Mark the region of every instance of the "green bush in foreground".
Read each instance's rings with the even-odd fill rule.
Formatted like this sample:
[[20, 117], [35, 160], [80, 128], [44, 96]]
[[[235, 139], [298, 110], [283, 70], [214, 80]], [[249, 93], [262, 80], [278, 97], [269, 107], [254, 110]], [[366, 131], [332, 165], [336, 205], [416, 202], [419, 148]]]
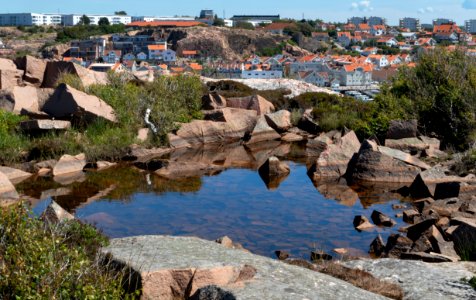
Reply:
[[96, 255], [99, 248], [107, 244], [107, 239], [96, 231], [92, 226], [83, 224], [77, 221], [72, 221], [56, 225], [47, 226], [43, 221], [31, 216], [29, 211], [22, 204], [0, 210], [0, 294], [3, 299], [112, 299], [129, 298], [133, 295], [127, 295], [122, 288], [122, 276], [110, 271], [99, 263]]
[[98, 120], [92, 123], [80, 125], [64, 132], [50, 133], [30, 136], [18, 130], [18, 125], [22, 118], [0, 109], [0, 164], [7, 164], [21, 161], [27, 158], [39, 160], [57, 158], [64, 154], [75, 154], [85, 152], [89, 160], [109, 159], [114, 160], [123, 157], [129, 145], [140, 142], [136, 139], [138, 128], [147, 127], [144, 120], [146, 109], [151, 109], [150, 121], [155, 125], [158, 131], [155, 137], [143, 143], [147, 146], [159, 146], [167, 144], [167, 134], [178, 127], [177, 122], [189, 122], [193, 119], [202, 118], [201, 111], [201, 99], [203, 87], [198, 77], [190, 76], [158, 77], [153, 83], [136, 84], [123, 75], [109, 74], [109, 83], [105, 85], [95, 85], [85, 88], [77, 76], [66, 74], [62, 74], [60, 81], [85, 92], [99, 97], [109, 104], [115, 110], [118, 122], [114, 124], [103, 120]]
[[469, 281], [469, 283], [476, 291], [476, 276], [472, 277]]

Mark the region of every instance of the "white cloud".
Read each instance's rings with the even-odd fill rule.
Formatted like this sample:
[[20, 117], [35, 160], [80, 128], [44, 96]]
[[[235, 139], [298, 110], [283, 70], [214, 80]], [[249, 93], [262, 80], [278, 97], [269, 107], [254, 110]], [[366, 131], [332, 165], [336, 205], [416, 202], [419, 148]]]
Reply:
[[476, 9], [476, 0], [465, 0], [462, 5], [463, 8], [468, 9]]
[[351, 10], [357, 10], [365, 12], [368, 11], [372, 11], [373, 9], [373, 7], [371, 7], [371, 2], [368, 0], [362, 0], [364, 1], [356, 2], [351, 3]]
[[423, 8], [418, 9], [417, 13], [418, 12], [420, 14], [432, 13], [434, 12], [434, 8], [432, 7], [427, 7]]

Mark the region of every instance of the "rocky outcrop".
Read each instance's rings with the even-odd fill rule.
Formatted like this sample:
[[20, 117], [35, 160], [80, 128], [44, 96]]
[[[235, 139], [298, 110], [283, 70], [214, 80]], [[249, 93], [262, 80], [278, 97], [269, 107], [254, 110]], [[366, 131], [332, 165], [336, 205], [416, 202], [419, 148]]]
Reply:
[[112, 107], [102, 100], [95, 96], [89, 95], [83, 92], [77, 90], [65, 84], [60, 84], [52, 96], [43, 107], [43, 111], [47, 113], [52, 117], [59, 119], [80, 121], [82, 124], [89, 123], [97, 119], [101, 119], [113, 122], [116, 122], [116, 116]]
[[0, 90], [11, 90], [12, 88], [20, 84], [22, 77], [22, 71], [17, 69], [17, 68], [13, 61], [8, 59], [0, 58]]
[[29, 86], [19, 87], [21, 86], [15, 86], [9, 90], [5, 90], [0, 92], [0, 107], [1, 109], [19, 114], [24, 110], [36, 112], [40, 111], [39, 110], [39, 98], [37, 88]]
[[390, 123], [389, 128], [387, 132], [386, 138], [389, 139], [394, 139], [396, 140], [406, 138], [410, 138], [417, 137], [418, 135], [418, 127], [417, 120], [407, 120], [409, 121], [401, 120], [392, 120]]
[[53, 169], [53, 175], [56, 176], [62, 176], [77, 173], [82, 171], [86, 165], [86, 156], [83, 154], [79, 154], [75, 156], [67, 155], [63, 155], [55, 165]]
[[367, 140], [363, 142], [358, 153], [354, 155], [348, 166], [346, 173], [347, 178], [354, 181], [384, 182], [403, 183], [411, 183], [420, 172], [420, 168], [406, 163], [401, 160], [388, 155], [389, 151], [381, 151], [382, 147], [371, 141]]
[[216, 109], [225, 108], [227, 105], [227, 99], [224, 97], [218, 94], [214, 93], [215, 94], [208, 94], [203, 96], [202, 99], [202, 109], [207, 110], [212, 110]]
[[374, 210], [371, 215], [371, 218], [375, 225], [380, 226], [391, 227], [395, 225], [397, 223], [388, 216], [376, 210]]
[[328, 149], [329, 145], [333, 144], [333, 143], [332, 139], [327, 136], [327, 135], [323, 133], [317, 137], [313, 139], [309, 139], [306, 146], [306, 155], [312, 157], [319, 157], [322, 152]]
[[194, 177], [199, 177], [205, 175], [211, 175], [216, 174], [223, 170], [223, 167], [215, 165], [202, 163], [198, 162], [178, 162], [170, 161], [164, 163], [165, 166], [155, 171], [155, 174], [168, 179], [172, 179]]
[[131, 268], [134, 276], [142, 287], [142, 299], [171, 299], [175, 297], [183, 298], [186, 287], [190, 284], [192, 288], [190, 294], [195, 294], [198, 289], [211, 285], [215, 285], [233, 294], [236, 299], [262, 299], [264, 295], [268, 299], [384, 299], [380, 296], [357, 288], [348, 283], [314, 271], [280, 262], [276, 260], [255, 255], [236, 249], [228, 249], [214, 242], [206, 241], [191, 237], [143, 236], [111, 240], [110, 246], [103, 249], [102, 253], [110, 253], [113, 261]]
[[42, 119], [40, 120], [32, 120], [24, 121], [20, 123], [20, 127], [23, 131], [30, 132], [50, 130], [65, 130], [71, 128], [71, 122], [69, 121], [53, 120]]
[[27, 55], [16, 60], [16, 63], [19, 69], [24, 71], [23, 80], [32, 84], [39, 86], [41, 85], [44, 79], [45, 72], [47, 63], [47, 61], [40, 59]]
[[259, 174], [269, 189], [273, 189], [277, 188], [282, 181], [288, 176], [290, 172], [290, 168], [287, 164], [282, 162], [276, 157], [272, 156], [258, 169]]
[[255, 126], [257, 121], [257, 114], [255, 111], [243, 109], [226, 107], [227, 108], [217, 109], [209, 112], [205, 114], [205, 120], [209, 120], [217, 122], [226, 122], [230, 127], [238, 132], [241, 132], [242, 137], [247, 133], [251, 132]]
[[44, 79], [41, 87], [48, 88], [55, 88], [58, 80], [62, 74], [70, 74], [78, 76], [84, 88], [93, 84], [108, 84], [107, 73], [103, 72], [96, 72], [85, 68], [77, 64], [71, 62], [57, 61], [51, 61], [47, 62]]
[[216, 110], [206, 116], [207, 120], [195, 120], [189, 123], [182, 124], [180, 129], [175, 133], [178, 137], [184, 140], [191, 145], [215, 143], [221, 143], [238, 141], [244, 138], [246, 134], [252, 131], [256, 124], [256, 111], [228, 108]]
[[291, 114], [289, 111], [285, 110], [281, 110], [274, 113], [266, 114], [265, 117], [268, 124], [270, 126], [278, 132], [280, 133], [286, 131], [292, 127], [291, 118]]
[[374, 276], [380, 279], [389, 281], [400, 285], [404, 291], [404, 299], [409, 299], [413, 300], [420, 299], [472, 299], [476, 298], [476, 291], [468, 284], [462, 281], [462, 279], [468, 280], [474, 276], [474, 263], [467, 262], [431, 264], [417, 261], [410, 261], [394, 259], [382, 259], [374, 260], [364, 259], [360, 260], [349, 261], [342, 263], [347, 267], [360, 269], [369, 272]]
[[277, 133], [273, 128], [269, 126], [264, 116], [260, 116], [253, 130], [250, 134], [250, 139], [245, 143], [250, 144], [257, 143], [267, 141], [276, 140], [281, 138], [280, 134]]
[[307, 132], [315, 135], [322, 131], [320, 127], [317, 122], [313, 119], [312, 114], [312, 110], [308, 108], [303, 114], [298, 123], [298, 128]]
[[15, 188], [11, 182], [5, 174], [0, 171], [0, 199], [16, 199], [20, 198]]
[[173, 49], [180, 53], [184, 50], [194, 49], [210, 57], [220, 57], [227, 61], [241, 60], [244, 57], [268, 48], [276, 48], [280, 42], [285, 40], [285, 37], [271, 34], [264, 31], [239, 29], [231, 29], [223, 27], [202, 27], [198, 26], [191, 28], [183, 28], [171, 30], [168, 40], [172, 45]]
[[0, 172], [4, 174], [13, 184], [17, 184], [32, 176], [32, 174], [18, 169], [8, 167], [0, 166]]
[[339, 139], [334, 143], [327, 145], [327, 149], [322, 152], [309, 172], [313, 174], [314, 181], [324, 177], [340, 177], [345, 175], [349, 162], [355, 153], [359, 151], [360, 147], [360, 143], [356, 135], [352, 130]]
[[373, 224], [371, 224], [367, 217], [360, 215], [358, 216], [356, 216], [353, 221], [354, 228], [355, 228], [360, 231], [367, 230], [371, 229], [375, 227]]
[[74, 216], [69, 213], [54, 201], [51, 201], [51, 202], [46, 209], [42, 214], [40, 217], [43, 220], [49, 223], [59, 223], [72, 220], [74, 219]]
[[[410, 187], [410, 194], [415, 198], [422, 198], [431, 197], [434, 199], [442, 199], [454, 197], [459, 197], [462, 190], [461, 186], [465, 183], [476, 183], [476, 177], [473, 175], [468, 175], [467, 177], [447, 176], [444, 169], [437, 167], [433, 167], [418, 174]], [[468, 191], [472, 193], [472, 190]]]
[[385, 146], [391, 148], [409, 152], [415, 152], [427, 150], [434, 151], [440, 149], [440, 142], [438, 139], [421, 136], [422, 137], [415, 137], [399, 139], [385, 139]]
[[251, 96], [235, 98], [230, 98], [226, 99], [226, 103], [227, 107], [238, 108], [243, 109], [252, 110], [256, 111], [258, 115], [262, 115], [271, 113], [275, 111], [274, 105], [263, 97], [256, 95]]

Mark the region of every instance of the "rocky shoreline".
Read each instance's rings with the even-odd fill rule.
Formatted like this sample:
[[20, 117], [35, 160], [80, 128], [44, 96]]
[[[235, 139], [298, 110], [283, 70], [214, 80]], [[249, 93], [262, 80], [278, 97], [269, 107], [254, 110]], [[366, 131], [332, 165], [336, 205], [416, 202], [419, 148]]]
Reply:
[[[131, 145], [122, 160], [135, 168], [169, 179], [176, 179], [215, 174], [229, 168], [247, 167], [257, 170], [269, 189], [277, 188], [290, 172], [289, 167], [279, 159], [291, 154], [293, 142], [305, 146], [300, 158], [307, 164], [308, 175], [315, 184], [333, 196], [344, 193], [335, 188], [339, 185], [345, 188], [355, 184], [371, 186], [377, 184], [392, 186], [391, 192], [411, 200], [411, 206], [402, 206], [397, 216], [409, 225], [399, 229], [400, 233], [391, 235], [385, 243], [379, 235], [370, 246], [370, 254], [387, 259], [376, 262], [395, 264], [390, 258], [452, 263], [458, 274], [471, 275], [463, 269], [471, 263], [459, 263], [460, 260], [476, 260], [476, 178], [474, 174], [463, 177], [452, 174], [447, 159], [447, 154], [441, 151], [439, 139], [419, 135], [417, 121], [392, 121], [384, 143], [375, 138], [360, 141], [352, 130], [322, 132], [309, 109], [296, 121], [289, 110], [276, 110], [272, 103], [260, 96], [226, 98], [217, 94], [209, 94], [202, 98], [203, 119], [181, 124], [178, 129], [168, 134], [169, 147], [147, 149], [139, 145]], [[267, 294], [268, 298], [323, 297], [380, 299], [379, 297], [324, 275], [249, 254], [239, 250], [223, 250], [221, 246], [191, 238], [157, 237], [137, 237], [132, 239], [113, 240], [110, 248], [103, 250], [112, 253], [114, 259], [128, 265], [140, 275], [144, 299], [170, 299], [175, 293], [183, 293], [191, 282], [192, 292], [209, 285], [232, 286], [231, 293], [239, 299], [254, 299]], [[78, 75], [83, 85], [103, 82], [101, 75], [68, 63], [56, 62], [40, 62], [33, 58], [27, 57], [16, 65], [5, 60], [0, 61], [0, 84], [4, 92], [0, 100], [0, 107], [30, 118], [20, 124], [23, 130], [34, 131], [65, 130], [73, 124], [99, 119], [113, 123], [117, 121], [114, 110], [102, 100], [63, 84], [53, 89], [50, 80], [59, 76], [62, 71]], [[0, 206], [8, 206], [24, 198], [16, 192], [15, 184], [33, 177], [50, 177], [64, 186], [82, 179], [86, 170], [102, 170], [113, 167], [117, 162], [89, 161], [84, 153], [74, 155], [63, 155], [58, 160], [38, 161], [33, 160], [9, 167], [0, 167]], [[356, 216], [353, 222], [356, 230], [367, 230], [375, 226], [393, 227], [395, 223], [390, 216], [374, 211], [371, 216]], [[429, 299], [441, 297], [462, 299], [457, 291], [447, 290], [447, 294], [434, 293]], [[403, 287], [409, 299], [419, 299], [423, 294]], [[370, 262], [359, 266], [376, 274], [381, 274], [371, 266], [379, 264]], [[141, 129], [138, 138], [148, 137], [153, 127]], [[314, 253], [315, 260], [322, 260], [326, 253]], [[139, 268], [144, 265], [155, 267], [145, 273]], [[317, 286], [325, 286], [320, 295], [315, 295]], [[208, 149], [222, 148], [221, 156]], [[243, 263], [239, 267], [232, 261], [242, 258]], [[474, 291], [466, 290], [469, 299], [474, 297]], [[172, 256], [179, 260], [177, 265], [166, 265], [175, 261]], [[422, 268], [438, 268], [421, 263]], [[156, 259], [165, 253], [166, 259]], [[203, 271], [212, 266], [213, 272]], [[195, 149], [203, 149], [198, 153], [193, 153]], [[447, 278], [443, 276], [441, 280], [448, 283]], [[139, 259], [135, 263], [127, 259]]]

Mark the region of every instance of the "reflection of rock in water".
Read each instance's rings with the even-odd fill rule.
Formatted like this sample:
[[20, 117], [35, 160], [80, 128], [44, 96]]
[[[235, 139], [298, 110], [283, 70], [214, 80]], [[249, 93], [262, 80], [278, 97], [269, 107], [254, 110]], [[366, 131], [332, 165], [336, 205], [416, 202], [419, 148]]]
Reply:
[[287, 178], [290, 173], [290, 169], [288, 165], [282, 162], [276, 157], [272, 156], [259, 168], [259, 174], [262, 179], [265, 183], [268, 189], [277, 189], [281, 183]]
[[327, 180], [323, 180], [313, 181], [313, 183], [316, 188], [325, 198], [330, 199], [334, 199], [343, 205], [348, 206], [354, 206], [357, 201], [358, 201], [359, 197], [357, 193], [351, 188], [347, 184], [346, 180], [341, 178], [342, 179]]
[[367, 208], [375, 204], [380, 204], [395, 200], [403, 200], [402, 196], [395, 191], [402, 187], [402, 184], [396, 183], [376, 183], [360, 182], [358, 183], [352, 183], [351, 188], [357, 193], [364, 208]]

